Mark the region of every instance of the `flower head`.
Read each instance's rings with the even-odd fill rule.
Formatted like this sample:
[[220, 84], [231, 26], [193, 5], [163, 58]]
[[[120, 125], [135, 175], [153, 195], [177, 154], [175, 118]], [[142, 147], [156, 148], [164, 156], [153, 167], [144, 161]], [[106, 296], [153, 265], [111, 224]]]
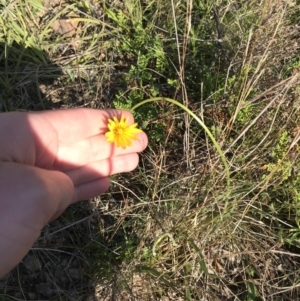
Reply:
[[117, 117], [113, 117], [113, 119], [108, 119], [108, 127], [109, 131], [104, 135], [107, 137], [107, 141], [111, 143], [115, 143], [116, 146], [119, 147], [121, 146], [124, 150], [127, 146], [132, 146], [132, 140], [137, 140], [137, 133], [143, 132], [141, 130], [137, 128], [137, 123], [131, 124], [133, 125], [128, 125], [129, 116], [125, 120], [125, 118], [122, 113], [120, 120], [119, 121]]

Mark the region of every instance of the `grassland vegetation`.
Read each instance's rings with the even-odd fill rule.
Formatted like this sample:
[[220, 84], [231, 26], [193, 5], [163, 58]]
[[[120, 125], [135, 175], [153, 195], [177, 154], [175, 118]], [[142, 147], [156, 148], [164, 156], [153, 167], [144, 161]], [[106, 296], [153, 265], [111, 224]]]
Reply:
[[[111, 190], [103, 195], [71, 207], [58, 219], [46, 227], [40, 239], [20, 265], [0, 282], [0, 300], [22, 299], [31, 300], [46, 298], [50, 300], [240, 300], [298, 300], [300, 296], [300, 178], [299, 143], [300, 135], [299, 116], [300, 102], [299, 53], [300, 37], [299, 32], [300, 4], [298, 0], [253, 1], [219, 0], [154, 1], [150, 0], [14, 1], [0, 0], [0, 105], [2, 111], [55, 109], [77, 107], [130, 109], [144, 99], [161, 96], [161, 101], [144, 105], [135, 110], [135, 118], [150, 138], [149, 148], [141, 155], [139, 168], [130, 174], [113, 176]], [[163, 98], [172, 98], [186, 106], [201, 119], [213, 134], [227, 161], [230, 175], [230, 189], [228, 194], [225, 168], [219, 154], [204, 130], [187, 114]]]

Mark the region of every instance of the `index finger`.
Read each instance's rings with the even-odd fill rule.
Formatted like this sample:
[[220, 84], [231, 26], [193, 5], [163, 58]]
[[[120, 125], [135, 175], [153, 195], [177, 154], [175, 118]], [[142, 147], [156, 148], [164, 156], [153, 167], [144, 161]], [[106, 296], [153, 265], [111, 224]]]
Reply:
[[56, 131], [58, 135], [59, 144], [68, 145], [100, 134], [104, 134], [107, 130], [108, 119], [112, 118], [115, 116], [119, 118], [123, 113], [125, 118], [129, 116], [129, 124], [133, 123], [134, 120], [132, 114], [128, 111], [122, 110], [118, 110], [110, 109], [102, 110], [83, 108], [76, 108], [74, 109], [67, 109], [51, 111], [45, 111], [31, 114], [36, 114], [41, 117], [48, 121], [53, 127]]

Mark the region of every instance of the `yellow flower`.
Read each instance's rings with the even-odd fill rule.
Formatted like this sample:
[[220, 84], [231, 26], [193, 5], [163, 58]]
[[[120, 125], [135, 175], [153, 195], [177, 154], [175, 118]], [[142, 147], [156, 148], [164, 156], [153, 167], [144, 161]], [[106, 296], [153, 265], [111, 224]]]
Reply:
[[115, 143], [116, 146], [119, 147], [121, 146], [124, 150], [127, 146], [132, 146], [132, 140], [137, 140], [137, 133], [143, 132], [141, 130], [137, 128], [137, 123], [131, 124], [133, 125], [128, 125], [128, 122], [129, 118], [124, 118], [123, 113], [120, 120], [119, 121], [117, 117], [113, 117], [113, 119], [108, 119], [108, 127], [109, 131], [104, 135], [107, 137], [107, 141], [111, 143]]

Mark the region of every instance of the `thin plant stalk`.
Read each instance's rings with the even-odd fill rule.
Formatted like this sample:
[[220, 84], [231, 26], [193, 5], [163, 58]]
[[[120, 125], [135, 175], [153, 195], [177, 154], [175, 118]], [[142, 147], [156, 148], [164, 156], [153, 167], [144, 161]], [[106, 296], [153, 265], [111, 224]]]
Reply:
[[132, 113], [135, 110], [139, 107], [147, 103], [161, 101], [166, 101], [171, 103], [179, 107], [189, 114], [189, 115], [195, 119], [204, 130], [211, 140], [220, 157], [225, 168], [226, 173], [227, 189], [227, 197], [229, 196], [230, 178], [229, 168], [224, 154], [223, 153], [219, 145], [215, 139], [213, 135], [201, 119], [187, 107], [179, 102], [173, 99], [162, 97], [153, 97], [155, 98], [150, 98], [142, 101], [132, 107], [131, 109]]

